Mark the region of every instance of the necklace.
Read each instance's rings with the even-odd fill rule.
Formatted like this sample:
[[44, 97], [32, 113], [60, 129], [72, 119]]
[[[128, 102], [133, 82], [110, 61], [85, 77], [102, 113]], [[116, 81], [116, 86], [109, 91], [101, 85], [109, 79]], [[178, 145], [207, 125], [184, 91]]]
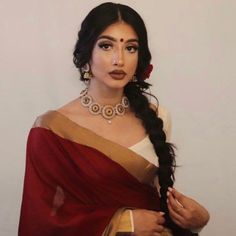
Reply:
[[93, 98], [89, 95], [88, 94], [88, 90], [86, 89], [81, 92], [79, 97], [81, 102], [82, 106], [88, 108], [88, 110], [91, 114], [96, 115], [100, 115], [105, 119], [107, 120], [110, 125], [112, 121], [111, 121], [116, 115], [121, 116], [123, 116], [124, 115], [126, 110], [129, 106], [129, 101], [127, 97], [125, 96], [122, 97], [121, 102], [116, 104], [115, 106], [109, 105], [100, 105], [99, 103], [95, 102]]

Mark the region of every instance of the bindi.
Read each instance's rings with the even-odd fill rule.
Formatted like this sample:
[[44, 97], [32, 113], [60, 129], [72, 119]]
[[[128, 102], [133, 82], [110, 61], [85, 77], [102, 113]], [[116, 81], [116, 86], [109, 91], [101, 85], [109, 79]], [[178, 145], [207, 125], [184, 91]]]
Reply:
[[122, 38], [121, 37], [120, 42], [123, 42], [125, 40]]

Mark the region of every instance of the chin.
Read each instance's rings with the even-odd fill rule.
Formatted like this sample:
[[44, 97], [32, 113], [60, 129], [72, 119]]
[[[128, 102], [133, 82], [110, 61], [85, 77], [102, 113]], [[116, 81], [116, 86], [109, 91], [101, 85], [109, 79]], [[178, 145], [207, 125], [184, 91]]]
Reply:
[[[97, 87], [101, 87], [99, 86], [106, 87], [112, 89], [122, 89], [128, 84], [130, 80], [126, 77], [122, 79], [114, 79], [109, 76], [110, 77], [104, 76], [101, 76], [97, 77], [96, 79], [96, 77], [91, 80], [92, 83], [93, 79], [96, 80], [95, 85]], [[102, 79], [99, 78], [104, 78]]]
[[122, 89], [127, 85], [129, 81], [125, 80], [120, 80], [118, 81], [117, 79], [116, 81], [112, 81], [109, 83], [107, 83], [107, 86], [114, 89]]

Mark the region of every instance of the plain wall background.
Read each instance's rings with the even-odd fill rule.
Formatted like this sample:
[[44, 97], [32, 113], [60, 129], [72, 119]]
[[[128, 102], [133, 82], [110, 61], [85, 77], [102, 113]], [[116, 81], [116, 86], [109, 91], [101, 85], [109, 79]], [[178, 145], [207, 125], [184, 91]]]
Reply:
[[[236, 137], [235, 119], [236, 115], [235, 96], [236, 74], [235, 70], [236, 40], [235, 20], [236, 0], [207, 0], [203, 1], [189, 0], [172, 1], [168, 0], [118, 1], [128, 4], [139, 12], [146, 23], [149, 35], [150, 48], [153, 56], [154, 71], [149, 82], [154, 84], [152, 91], [159, 99], [160, 103], [166, 107], [172, 115], [172, 140], [178, 147], [178, 164], [182, 166], [177, 169], [177, 188], [186, 194], [195, 198], [208, 208], [211, 214], [211, 220], [206, 228], [200, 234], [204, 236], [221, 235], [236, 235], [235, 218], [236, 206], [235, 202], [236, 196], [234, 175], [236, 171], [236, 164], [234, 148]], [[104, 1], [72, 0], [26, 0], [20, 1], [0, 0], [0, 119], [0, 156], [1, 160], [0, 171], [0, 236], [10, 236], [17, 235], [17, 230], [21, 200], [25, 160], [25, 147], [28, 132], [36, 116], [50, 109], [56, 108], [78, 96], [82, 84], [78, 80], [78, 74], [72, 62], [72, 53], [81, 21], [91, 8]]]

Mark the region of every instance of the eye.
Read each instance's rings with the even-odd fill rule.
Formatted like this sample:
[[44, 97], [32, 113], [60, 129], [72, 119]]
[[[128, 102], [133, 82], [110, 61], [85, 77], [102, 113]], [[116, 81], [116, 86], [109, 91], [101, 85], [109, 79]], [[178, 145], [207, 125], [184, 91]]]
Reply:
[[107, 51], [111, 49], [113, 45], [110, 43], [104, 42], [102, 42], [98, 44], [99, 48], [103, 49], [103, 50]]
[[131, 53], [135, 53], [138, 49], [138, 46], [134, 45], [130, 45], [125, 48]]

